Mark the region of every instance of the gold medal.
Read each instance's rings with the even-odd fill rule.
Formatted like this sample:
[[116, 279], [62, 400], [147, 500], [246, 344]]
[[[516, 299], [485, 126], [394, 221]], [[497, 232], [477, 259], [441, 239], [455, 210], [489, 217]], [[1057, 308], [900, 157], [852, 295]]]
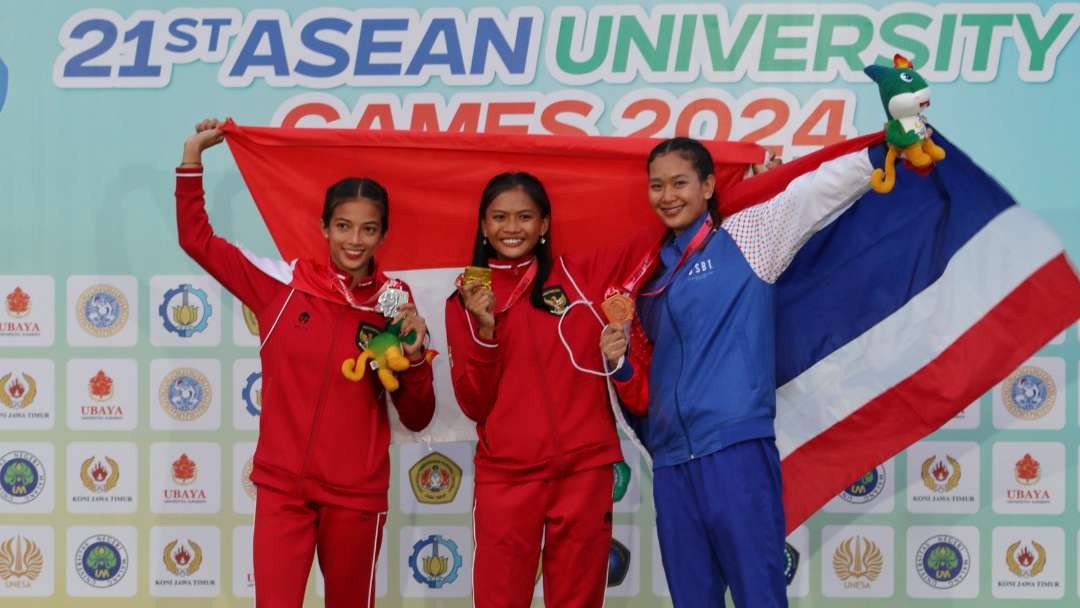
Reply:
[[625, 294], [620, 292], [616, 292], [607, 297], [601, 304], [601, 308], [610, 323], [615, 324], [621, 324], [632, 320], [634, 315], [635, 310], [633, 300]]
[[463, 273], [462, 285], [469, 285], [475, 283], [479, 283], [488, 290], [492, 290], [492, 270], [488, 268], [472, 266], [466, 266]]

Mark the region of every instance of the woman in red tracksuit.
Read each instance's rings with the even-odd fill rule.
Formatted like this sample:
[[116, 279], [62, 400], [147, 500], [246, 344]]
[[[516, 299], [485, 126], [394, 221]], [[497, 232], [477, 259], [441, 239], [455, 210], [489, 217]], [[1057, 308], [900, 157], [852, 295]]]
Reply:
[[[185, 142], [183, 160], [177, 171], [176, 199], [179, 240], [185, 252], [255, 313], [258, 318], [264, 399], [252, 478], [258, 489], [254, 533], [254, 563], [258, 608], [300, 608], [315, 550], [325, 579], [327, 607], [374, 605], [374, 575], [388, 503], [390, 430], [385, 392], [373, 372], [355, 383], [342, 375], [343, 362], [359, 355], [361, 339], [388, 324], [376, 307], [378, 295], [388, 288], [408, 288], [387, 279], [377, 267], [373, 255], [387, 233], [388, 195], [373, 179], [349, 178], [332, 185], [326, 194], [321, 225], [329, 247], [326, 261], [298, 260], [288, 263], [260, 258], [214, 235], [204, 208], [201, 152], [224, 139], [217, 120], [208, 119], [196, 126], [196, 133]], [[411, 303], [400, 306], [396, 319], [403, 320], [401, 335], [416, 331], [418, 339], [402, 348], [413, 366], [399, 374], [400, 385], [392, 399], [403, 425], [417, 431], [431, 421], [435, 405], [431, 367], [423, 349], [427, 326]]]
[[482, 193], [473, 265], [492, 269], [491, 290], [478, 283], [465, 284], [446, 303], [446, 319], [453, 385], [463, 413], [476, 422], [479, 439], [476, 454], [474, 600], [477, 608], [513, 608], [530, 606], [541, 549], [545, 604], [562, 608], [597, 607], [603, 603], [612, 530], [613, 464], [623, 460], [598, 345], [604, 324], [594, 304], [578, 306], [574, 302], [600, 302], [612, 276], [620, 276], [619, 260], [633, 257], [599, 254], [579, 259], [553, 258], [551, 252], [550, 203], [540, 180], [526, 173], [504, 173], [493, 178]]

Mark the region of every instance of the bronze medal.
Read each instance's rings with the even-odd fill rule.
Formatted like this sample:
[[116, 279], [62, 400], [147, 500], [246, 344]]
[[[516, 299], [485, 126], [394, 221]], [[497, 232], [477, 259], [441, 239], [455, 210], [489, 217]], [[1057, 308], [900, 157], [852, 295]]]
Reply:
[[634, 303], [632, 299], [624, 293], [620, 292], [616, 292], [607, 297], [601, 304], [601, 308], [610, 323], [615, 324], [621, 324], [632, 320], [635, 312]]

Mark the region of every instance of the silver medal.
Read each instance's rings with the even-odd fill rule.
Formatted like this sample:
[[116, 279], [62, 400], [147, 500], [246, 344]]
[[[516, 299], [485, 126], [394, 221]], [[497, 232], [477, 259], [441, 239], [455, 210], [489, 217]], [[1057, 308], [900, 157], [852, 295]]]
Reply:
[[386, 287], [378, 297], [377, 301], [376, 310], [388, 318], [392, 318], [397, 315], [401, 305], [408, 303], [409, 299], [409, 293], [403, 289], [396, 287]]

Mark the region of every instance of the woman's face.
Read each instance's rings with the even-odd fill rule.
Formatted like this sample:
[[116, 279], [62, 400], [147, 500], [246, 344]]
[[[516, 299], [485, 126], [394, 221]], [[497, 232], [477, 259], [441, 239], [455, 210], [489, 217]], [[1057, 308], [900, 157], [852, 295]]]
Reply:
[[374, 201], [361, 197], [341, 204], [334, 209], [329, 225], [323, 226], [323, 232], [328, 242], [331, 260], [342, 270], [356, 278], [365, 275], [375, 250], [383, 240], [382, 223], [379, 205]]
[[651, 205], [665, 225], [678, 235], [689, 227], [707, 210], [707, 201], [712, 196], [715, 185], [715, 176], [710, 175], [702, 182], [691, 161], [676, 152], [670, 152], [657, 157], [649, 164], [649, 197]]
[[549, 226], [549, 218], [542, 217], [539, 207], [521, 188], [515, 188], [497, 195], [487, 209], [482, 220], [482, 232], [497, 253], [499, 259], [514, 260], [530, 255], [541, 237], [547, 233]]

